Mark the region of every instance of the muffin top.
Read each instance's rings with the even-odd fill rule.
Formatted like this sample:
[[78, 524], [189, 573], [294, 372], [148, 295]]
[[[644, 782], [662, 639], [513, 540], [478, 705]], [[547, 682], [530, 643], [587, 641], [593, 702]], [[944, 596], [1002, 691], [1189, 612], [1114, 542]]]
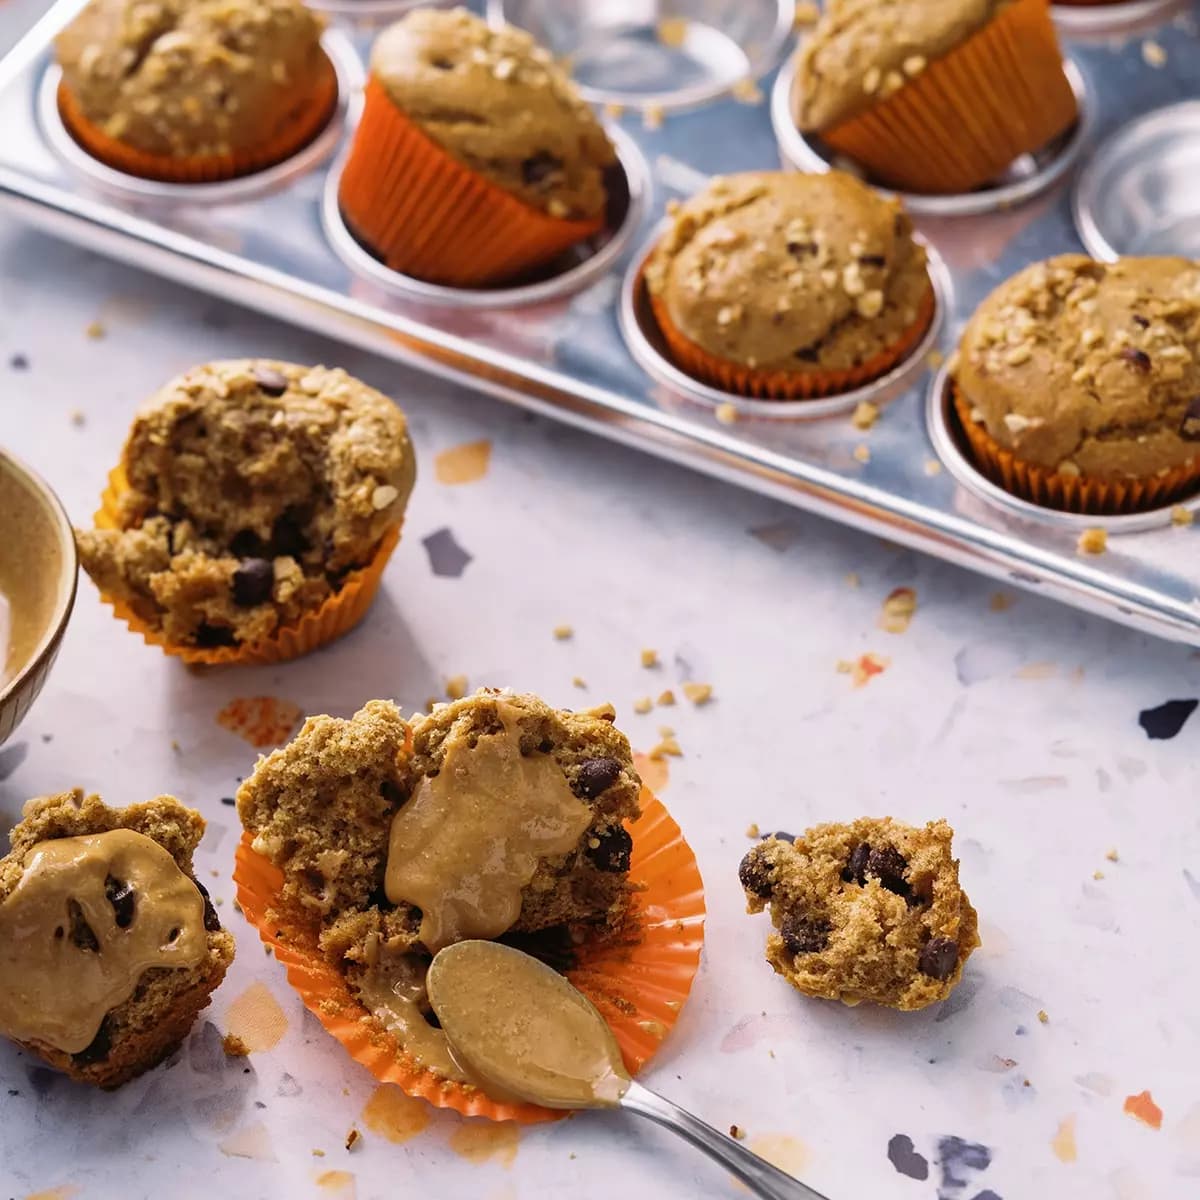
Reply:
[[661, 299], [678, 331], [710, 353], [751, 368], [800, 371], [811, 368], [845, 369], [860, 364], [899, 339], [913, 325], [930, 290], [924, 250], [912, 240], [910, 221], [897, 201], [883, 198], [855, 179], [838, 171], [817, 175], [763, 172], [717, 178], [704, 191], [674, 210], [671, 227], [656, 247], [645, 273], [651, 294]]
[[1200, 263], [1180, 258], [1126, 258], [1108, 265], [1081, 255], [1064, 255], [1028, 267], [998, 287], [978, 308], [962, 336], [955, 377], [976, 418], [996, 441], [1026, 461], [1047, 469], [1099, 479], [1148, 477], [1183, 464], [1200, 454]]
[[805, 40], [799, 53], [796, 120], [801, 129], [821, 131], [852, 117], [901, 88], [907, 80], [919, 74], [933, 60], [950, 52], [984, 25], [1011, 0], [830, 0], [819, 23]]
[[325, 21], [297, 0], [92, 0], [55, 40], [64, 82], [85, 117], [109, 136], [150, 155], [178, 157], [233, 154], [258, 149], [275, 138], [311, 96], [314, 84], [329, 67], [319, 43]]
[[465, 10], [418, 9], [385, 30], [372, 46], [370, 68], [397, 107], [455, 159], [532, 206], [558, 218], [585, 219], [601, 215], [606, 203], [605, 170], [615, 162], [615, 151], [591, 108], [582, 100], [568, 77], [527, 33], [510, 27], [495, 29]]

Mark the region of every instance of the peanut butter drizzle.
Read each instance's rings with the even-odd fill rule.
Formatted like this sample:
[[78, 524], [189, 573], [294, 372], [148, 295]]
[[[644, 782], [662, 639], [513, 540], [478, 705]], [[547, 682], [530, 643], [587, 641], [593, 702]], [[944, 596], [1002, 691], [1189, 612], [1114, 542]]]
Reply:
[[[120, 828], [106, 833], [45, 841], [27, 852], [22, 879], [0, 906], [0, 1032], [16, 1040], [42, 1042], [68, 1053], [80, 1053], [94, 1040], [107, 1013], [130, 998], [144, 972], [151, 968], [191, 968], [207, 954], [203, 901], [194, 882], [186, 876], [169, 853], [149, 837]], [[109, 879], [132, 888], [132, 897], [113, 902], [105, 893]]]
[[494, 938], [508, 930], [520, 915], [522, 890], [533, 877], [540, 858], [562, 854], [574, 848], [592, 820], [589, 807], [573, 795], [559, 765], [546, 754], [521, 755], [517, 715], [509, 704], [496, 705], [504, 732], [480, 737], [473, 747], [461, 738], [448, 747], [440, 773], [423, 780], [413, 797], [398, 811], [392, 822], [384, 886], [389, 901], [417, 906], [423, 911], [420, 939], [431, 952], [465, 938]]

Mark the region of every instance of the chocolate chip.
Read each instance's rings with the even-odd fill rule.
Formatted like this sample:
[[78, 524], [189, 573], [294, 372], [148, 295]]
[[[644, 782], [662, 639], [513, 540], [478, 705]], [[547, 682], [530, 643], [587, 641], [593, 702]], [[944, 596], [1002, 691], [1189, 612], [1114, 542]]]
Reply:
[[262, 392], [269, 396], [277, 397], [282, 396], [289, 386], [288, 378], [276, 369], [257, 364], [251, 371]]
[[440, 1021], [436, 1013], [431, 1009], [422, 1013], [424, 1019], [428, 1025], [435, 1029], [441, 1029]]
[[447, 58], [436, 57], [429, 60], [429, 65], [435, 69], [441, 71], [448, 71], [453, 69], [454, 63]]
[[217, 932], [221, 930], [221, 924], [215, 908], [212, 903], [208, 892], [204, 885], [197, 880], [195, 885], [202, 898], [204, 906], [203, 919], [204, 928], [208, 932]]
[[798, 914], [788, 914], [781, 923], [780, 934], [786, 948], [793, 954], [803, 954], [817, 952], [825, 948], [828, 943], [829, 926], [825, 923], [810, 920]]
[[381, 782], [379, 790], [381, 797], [391, 804], [398, 806], [404, 802], [405, 798], [404, 792], [398, 783], [390, 779], [386, 779]]
[[387, 896], [386, 891], [382, 883], [370, 891], [367, 902], [368, 907], [373, 907], [385, 912], [393, 911], [397, 906]]
[[271, 599], [274, 581], [274, 571], [272, 562], [261, 558], [250, 558], [243, 561], [233, 575], [232, 586], [234, 602], [241, 607], [252, 607], [266, 602]]
[[869, 853], [866, 865], [866, 875], [877, 877], [885, 889], [902, 896], [908, 896], [912, 890], [904, 877], [908, 864], [906, 859], [892, 847], [885, 847], [881, 849], [872, 849]]
[[1150, 357], [1143, 351], [1133, 346], [1126, 346], [1120, 352], [1119, 357], [1141, 372], [1149, 372], [1152, 365]]
[[776, 831], [761, 836], [764, 841], [773, 839], [787, 842], [792, 845], [796, 840], [795, 835], [784, 831]]
[[523, 160], [521, 166], [523, 179], [526, 184], [532, 186], [537, 186], [545, 182], [553, 175], [562, 171], [563, 163], [561, 159], [547, 152], [541, 151]]
[[99, 952], [99, 946], [98, 939], [88, 923], [78, 902], [72, 898], [67, 903], [69, 919], [69, 933], [72, 941], [79, 949], [90, 952]]
[[586, 857], [599, 871], [611, 873], [623, 873], [629, 871], [632, 846], [632, 838], [624, 826], [614, 825], [597, 835], [599, 845], [595, 847], [588, 846], [585, 851]]
[[120, 928], [127, 928], [133, 921], [135, 910], [135, 894], [131, 885], [110, 875], [105, 879], [105, 896], [114, 909], [115, 924]]
[[200, 648], [213, 648], [236, 645], [236, 640], [232, 629], [222, 626], [215, 626], [207, 623], [203, 623], [197, 627], [194, 637], [196, 646]]
[[106, 1059], [112, 1048], [111, 1030], [108, 1017], [104, 1017], [95, 1036], [85, 1049], [71, 1056], [73, 1063], [78, 1066], [87, 1066]]
[[309, 543], [304, 531], [309, 515], [294, 508], [289, 508], [276, 520], [273, 527], [270, 547], [272, 556], [281, 556], [300, 557], [309, 547]]
[[579, 795], [587, 799], [595, 799], [617, 782], [622, 772], [622, 765], [618, 760], [608, 757], [602, 757], [584, 761], [578, 768], [574, 790]]
[[1180, 426], [1180, 436], [1185, 440], [1193, 441], [1200, 440], [1200, 395], [1189, 402]]
[[259, 557], [263, 555], [263, 544], [261, 538], [251, 530], [241, 530], [234, 535], [230, 542], [230, 550], [233, 555], [240, 559]]
[[881, 255], [865, 255], [859, 257], [858, 261], [860, 265], [865, 267], [884, 268], [887, 264], [887, 260], [885, 256]]
[[842, 881], [864, 884], [868, 860], [871, 853], [871, 846], [865, 842], [855, 847], [848, 858], [846, 867], [842, 873]]
[[1150, 324], [1150, 320], [1139, 314], [1133, 314], [1131, 319], [1135, 325], [1142, 329], [1148, 328]]
[[776, 867], [768, 851], [768, 844], [761, 844], [752, 848], [742, 859], [738, 871], [739, 880], [746, 892], [761, 899], [769, 898], [772, 894]]
[[936, 980], [943, 981], [950, 977], [958, 963], [959, 949], [956, 940], [944, 937], [934, 937], [925, 944], [919, 955], [918, 966], [920, 972]]
[[819, 349], [814, 347], [802, 347], [794, 352], [793, 357], [800, 361], [808, 363], [816, 363], [819, 359]]
[[813, 241], [800, 242], [794, 241], [790, 241], [786, 243], [786, 248], [789, 254], [796, 258], [800, 258], [815, 254], [818, 250], [817, 242]]

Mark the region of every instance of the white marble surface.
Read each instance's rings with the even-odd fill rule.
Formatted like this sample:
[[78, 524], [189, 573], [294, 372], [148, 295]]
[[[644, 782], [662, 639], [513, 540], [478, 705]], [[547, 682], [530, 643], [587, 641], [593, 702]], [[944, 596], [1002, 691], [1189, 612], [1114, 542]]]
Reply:
[[[1138, 710], [1200, 693], [1196, 654], [1025, 596], [995, 612], [993, 583], [466, 394], [26, 232], [0, 220], [0, 440], [50, 479], [78, 523], [87, 520], [136, 402], [173, 373], [206, 358], [252, 354], [343, 365], [397, 398], [411, 416], [422, 474], [384, 591], [364, 626], [338, 646], [287, 667], [193, 675], [127, 633], [83, 579], [73, 621], [45, 694], [0, 758], [0, 810], [11, 819], [27, 797], [79, 784], [123, 804], [169, 790], [205, 813], [211, 829], [197, 861], [238, 940], [239, 958], [205, 1019], [224, 1032], [230, 1004], [259, 981], [279, 1000], [289, 1026], [278, 1046], [241, 1063], [217, 1052], [213, 1029], [200, 1028], [175, 1061], [109, 1096], [56, 1080], [9, 1046], [0, 1047], [0, 1198], [62, 1188], [55, 1198], [429, 1196], [511, 1200], [555, 1196], [648, 1198], [739, 1195], [709, 1163], [631, 1118], [589, 1116], [521, 1132], [513, 1161], [470, 1162], [454, 1148], [462, 1121], [443, 1112], [403, 1145], [372, 1133], [361, 1115], [376, 1086], [309, 1017], [230, 903], [234, 813], [221, 803], [252, 764], [254, 751], [213, 719], [231, 697], [273, 694], [312, 712], [349, 713], [371, 696], [418, 707], [452, 675], [535, 691], [567, 707], [611, 698], [636, 749], [646, 750], [668, 722], [684, 747], [661, 794], [697, 850], [710, 910], [705, 957], [690, 1003], [645, 1081], [724, 1128], [733, 1122], [775, 1145], [829, 1198], [1179, 1200], [1200, 1194], [1200, 1007], [1196, 999], [1200, 858], [1195, 717], [1174, 740], [1148, 740]], [[950, 1003], [918, 1015], [843, 1008], [794, 995], [761, 960], [766, 919], [746, 917], [736, 874], [748, 823], [784, 830], [865, 813], [951, 820], [984, 941]], [[493, 444], [487, 477], [465, 486], [439, 485], [432, 465], [439, 451], [481, 438]], [[635, 716], [632, 700], [690, 677], [714, 684], [714, 703]], [[459, 579], [434, 576], [421, 539], [446, 526], [473, 558]], [[876, 627], [884, 596], [899, 584], [917, 589], [918, 613], [904, 635]], [[962, 1173], [936, 1161], [948, 1135], [989, 1147], [991, 1166]], [[897, 1173], [886, 1152], [898, 1132], [931, 1162], [924, 1182]], [[886, 671], [859, 689], [835, 664], [869, 651], [891, 659]], [[1148, 1088], [1164, 1113], [1159, 1131], [1122, 1112], [1124, 1098]], [[1050, 1144], [1065, 1119], [1074, 1126], [1077, 1157], [1064, 1163]], [[642, 646], [657, 647], [666, 665], [652, 674], [638, 665]], [[352, 1152], [342, 1146], [352, 1125], [366, 1135]], [[566, 621], [576, 636], [556, 643], [550, 630]]]

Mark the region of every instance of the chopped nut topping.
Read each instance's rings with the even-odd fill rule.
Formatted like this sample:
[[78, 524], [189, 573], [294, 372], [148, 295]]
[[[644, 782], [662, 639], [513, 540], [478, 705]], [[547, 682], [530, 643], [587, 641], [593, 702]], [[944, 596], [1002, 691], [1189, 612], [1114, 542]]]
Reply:
[[1032, 347], [1029, 343], [1022, 343], [1009, 350], [1005, 355], [1005, 362], [1010, 365], [1015, 366], [1020, 365], [1030, 360], [1033, 352]]
[[904, 73], [909, 76], [913, 77], [921, 73], [927, 65], [927, 61], [925, 57], [921, 55], [912, 55], [904, 60], [902, 65]]
[[879, 315], [884, 305], [884, 297], [881, 290], [875, 289], [866, 292], [857, 299], [856, 308], [859, 315], [866, 319], [871, 319]]
[[881, 70], [877, 67], [871, 67], [865, 74], [862, 81], [863, 91], [868, 94], [874, 94], [879, 88], [881, 81]]

